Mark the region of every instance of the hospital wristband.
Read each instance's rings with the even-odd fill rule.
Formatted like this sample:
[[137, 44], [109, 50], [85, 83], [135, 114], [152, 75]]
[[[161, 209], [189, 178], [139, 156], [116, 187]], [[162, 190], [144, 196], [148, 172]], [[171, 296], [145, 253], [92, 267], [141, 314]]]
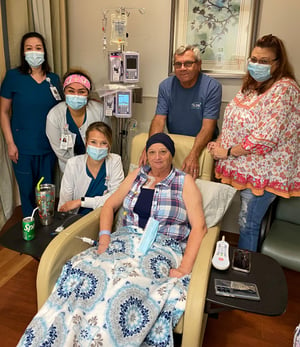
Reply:
[[103, 235], [111, 235], [111, 231], [107, 230], [101, 230], [99, 233], [99, 237], [101, 237]]

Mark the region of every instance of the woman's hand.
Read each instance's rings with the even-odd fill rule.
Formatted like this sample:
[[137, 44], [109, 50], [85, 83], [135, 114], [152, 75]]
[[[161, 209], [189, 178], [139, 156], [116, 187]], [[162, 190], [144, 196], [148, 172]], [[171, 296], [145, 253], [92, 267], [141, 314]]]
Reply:
[[227, 149], [224, 148], [220, 146], [216, 146], [210, 151], [212, 152], [210, 152], [215, 160], [223, 159], [227, 159]]
[[212, 155], [215, 160], [222, 159], [226, 159], [227, 157], [227, 149], [221, 147], [219, 142], [209, 142], [207, 146], [207, 148], [210, 154]]
[[7, 145], [8, 151], [8, 155], [11, 160], [16, 164], [17, 164], [18, 158], [18, 149], [14, 143]]
[[213, 149], [219, 146], [219, 143], [215, 142], [216, 141], [212, 141], [207, 144], [207, 148], [210, 154], [211, 153], [212, 155], [212, 151], [215, 150]]
[[184, 269], [180, 266], [178, 268], [174, 269], [175, 268], [170, 269], [169, 276], [170, 277], [176, 278], [180, 278], [190, 273], [191, 272]]
[[59, 212], [67, 212], [75, 209], [80, 207], [81, 205], [81, 200], [79, 199], [75, 200], [68, 201], [59, 208]]
[[110, 242], [110, 235], [102, 235], [99, 240], [98, 251], [97, 249], [98, 254], [104, 253], [108, 247]]

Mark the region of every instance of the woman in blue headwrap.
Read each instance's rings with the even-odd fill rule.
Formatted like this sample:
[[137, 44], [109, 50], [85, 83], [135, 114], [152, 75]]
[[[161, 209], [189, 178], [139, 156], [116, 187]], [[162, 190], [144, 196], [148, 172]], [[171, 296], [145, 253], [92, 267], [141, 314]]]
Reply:
[[[191, 175], [178, 170], [172, 166], [172, 160], [175, 153], [174, 143], [170, 137], [163, 133], [157, 133], [150, 137], [146, 144], [146, 151], [148, 164], [131, 172], [116, 191], [105, 203], [101, 210], [99, 240], [98, 248], [93, 247], [72, 258], [65, 266], [51, 296], [27, 329], [20, 342], [20, 346], [30, 345], [41, 345], [47, 341], [57, 345], [104, 346], [173, 346], [173, 329], [184, 311], [190, 274], [203, 237], [207, 230], [203, 212], [201, 195]], [[115, 213], [123, 203], [121, 225], [111, 234]]]

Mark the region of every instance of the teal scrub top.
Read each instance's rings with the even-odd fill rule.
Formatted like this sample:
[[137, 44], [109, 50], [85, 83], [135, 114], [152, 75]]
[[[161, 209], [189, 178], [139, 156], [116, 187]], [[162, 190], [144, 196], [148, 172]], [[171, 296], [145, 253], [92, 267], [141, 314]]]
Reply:
[[52, 151], [51, 147], [45, 132], [47, 115], [50, 109], [59, 102], [53, 96], [50, 88], [50, 84], [56, 87], [62, 97], [62, 92], [59, 76], [53, 73], [47, 73], [48, 78], [41, 83], [37, 83], [29, 74], [23, 74], [17, 68], [8, 71], [2, 83], [0, 95], [5, 98], [12, 100], [12, 108], [11, 127], [14, 140], [17, 147], [20, 153], [28, 155], [42, 155]]

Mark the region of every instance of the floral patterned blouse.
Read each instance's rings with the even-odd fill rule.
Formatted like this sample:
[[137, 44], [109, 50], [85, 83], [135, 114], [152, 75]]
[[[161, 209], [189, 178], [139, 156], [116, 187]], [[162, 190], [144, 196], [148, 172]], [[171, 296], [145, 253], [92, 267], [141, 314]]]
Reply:
[[230, 156], [226, 159], [218, 161], [216, 165], [216, 177], [240, 190], [250, 188], [255, 195], [262, 195], [265, 190], [283, 197], [300, 196], [300, 89], [294, 80], [283, 78], [275, 83], [270, 89], [260, 95], [253, 91], [244, 94], [240, 91], [226, 108], [222, 130], [220, 137], [222, 147], [227, 148], [238, 144], [251, 153], [236, 157]]

